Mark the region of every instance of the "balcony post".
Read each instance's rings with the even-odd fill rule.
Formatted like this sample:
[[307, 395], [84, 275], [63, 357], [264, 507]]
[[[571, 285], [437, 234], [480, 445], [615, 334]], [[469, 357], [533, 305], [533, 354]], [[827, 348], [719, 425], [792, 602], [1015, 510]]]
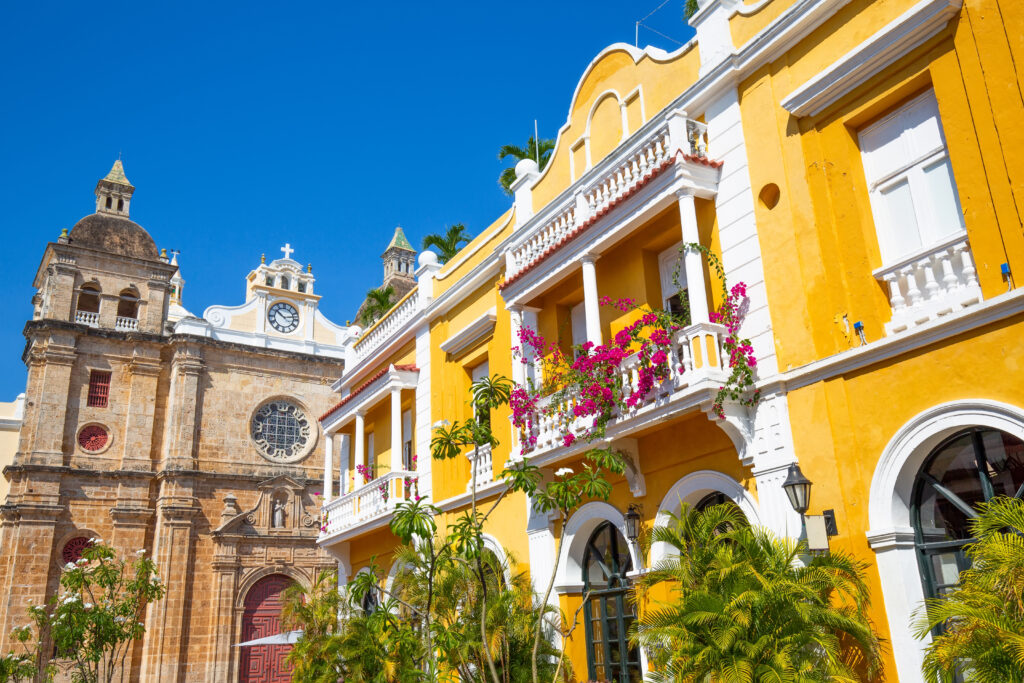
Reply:
[[401, 403], [401, 389], [396, 387], [391, 389], [391, 472], [397, 472], [403, 470], [402, 445], [402, 426]]
[[520, 333], [522, 328], [523, 318], [523, 310], [521, 306], [515, 305], [507, 307], [510, 313], [511, 327], [511, 346], [519, 349], [520, 358], [512, 357], [512, 379], [516, 385], [525, 385], [525, 361], [527, 357], [527, 351], [520, 339]]
[[587, 341], [592, 343], [596, 346], [602, 344], [600, 318], [600, 312], [595, 262], [598, 256], [590, 253], [581, 256], [584, 297], [584, 309], [585, 313]]
[[356, 467], [366, 465], [365, 450], [365, 430], [364, 413], [358, 411], [355, 416], [355, 461], [353, 464], [353, 473]]
[[339, 496], [349, 492], [348, 479], [347, 474], [350, 468], [351, 458], [351, 438], [349, 434], [340, 433], [339, 472]]
[[333, 483], [333, 472], [334, 468], [333, 461], [333, 435], [325, 431], [324, 438], [324, 461], [323, 501], [330, 501], [333, 497], [333, 493], [332, 489]]
[[[683, 255], [683, 263], [686, 276], [687, 288], [691, 319], [691, 324], [709, 322], [709, 313], [703, 263], [704, 257], [702, 253], [688, 248]], [[682, 237], [684, 244], [700, 243], [700, 239], [695, 207], [694, 196], [691, 190], [682, 188], [676, 192], [678, 200], [680, 216]]]

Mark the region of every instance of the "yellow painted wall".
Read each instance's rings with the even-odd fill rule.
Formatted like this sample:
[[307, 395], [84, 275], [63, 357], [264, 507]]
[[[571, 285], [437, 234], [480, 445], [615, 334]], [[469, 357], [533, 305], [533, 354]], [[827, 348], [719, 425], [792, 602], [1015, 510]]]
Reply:
[[[0, 402], [0, 419], [7, 421], [19, 420], [18, 424], [4, 425], [0, 426], [0, 471], [7, 466], [13, 464], [19, 441], [20, 427], [20, 416], [18, 416], [19, 400], [9, 402]], [[0, 504], [3, 504], [6, 500], [10, 485], [7, 478], [0, 474]], [[21, 411], [25, 410], [21, 405]]]

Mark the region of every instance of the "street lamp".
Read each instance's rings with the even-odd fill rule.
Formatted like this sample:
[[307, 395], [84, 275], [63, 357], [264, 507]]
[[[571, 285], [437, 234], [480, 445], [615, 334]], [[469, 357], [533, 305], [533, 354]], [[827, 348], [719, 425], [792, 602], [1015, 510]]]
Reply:
[[639, 537], [641, 516], [639, 511], [636, 505], [630, 505], [624, 516], [627, 538], [631, 543], [635, 543]]
[[787, 478], [782, 485], [793, 509], [803, 517], [809, 508], [810, 493], [812, 482], [805, 477], [801, 471], [798, 463], [794, 463], [789, 466]]

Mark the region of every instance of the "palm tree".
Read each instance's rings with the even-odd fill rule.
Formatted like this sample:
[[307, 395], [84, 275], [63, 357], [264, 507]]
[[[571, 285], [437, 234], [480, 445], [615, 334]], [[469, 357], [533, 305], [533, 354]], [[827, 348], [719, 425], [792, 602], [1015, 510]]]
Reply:
[[284, 604], [282, 610], [282, 625], [288, 629], [301, 629], [303, 633], [286, 658], [293, 668], [293, 679], [315, 683], [334, 683], [341, 673], [336, 634], [339, 629], [339, 610], [342, 606], [337, 586], [337, 572], [321, 572], [310, 588], [306, 589], [296, 582], [284, 590]]
[[463, 224], [459, 223], [447, 228], [447, 232], [443, 235], [435, 234], [429, 234], [424, 237], [422, 245], [424, 250], [430, 247], [437, 247], [439, 263], [444, 264], [451, 260], [470, 239]]
[[388, 286], [369, 290], [359, 316], [360, 322], [365, 325], [370, 325], [382, 317], [390, 309], [394, 302], [394, 288], [389, 284]]
[[[539, 139], [539, 151], [537, 141], [531, 135], [525, 147], [514, 145], [504, 145], [499, 149], [498, 158], [503, 161], [509, 157], [513, 157], [517, 163], [523, 159], [539, 159], [538, 166], [541, 171], [545, 168], [555, 147], [555, 141], [550, 139]], [[514, 167], [506, 168], [499, 177], [499, 183], [507, 194], [511, 194], [511, 186], [516, 178]]]
[[[648, 649], [653, 670], [649, 680], [694, 683], [709, 681], [856, 681], [871, 677], [879, 666], [880, 644], [867, 616], [869, 598], [864, 576], [866, 565], [840, 552], [816, 556], [801, 565], [802, 546], [776, 538], [766, 530], [751, 527], [737, 507], [725, 503], [698, 512], [687, 507], [666, 526], [655, 527], [650, 540], [665, 543], [675, 552], [639, 581], [637, 598], [641, 613], [632, 633], [633, 640]], [[672, 596], [669, 602], [657, 602], [656, 596]]]
[[968, 681], [1024, 681], [1024, 540], [1024, 501], [1001, 497], [978, 506], [979, 516], [970, 521], [972, 534], [977, 540], [966, 547], [965, 553], [972, 563], [971, 568], [961, 573], [958, 586], [943, 597], [928, 600], [917, 616], [918, 638], [939, 631], [928, 647], [923, 668], [928, 680], [953, 680], [958, 671]]

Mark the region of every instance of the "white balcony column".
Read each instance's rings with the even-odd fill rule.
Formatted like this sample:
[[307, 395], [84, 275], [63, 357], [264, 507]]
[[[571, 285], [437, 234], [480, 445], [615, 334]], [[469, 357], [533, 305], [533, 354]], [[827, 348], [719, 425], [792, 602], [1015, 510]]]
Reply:
[[525, 385], [525, 361], [527, 357], [527, 350], [521, 340], [520, 336], [523, 320], [523, 310], [520, 305], [509, 306], [511, 325], [511, 346], [519, 348], [519, 358], [513, 356], [512, 361], [512, 378], [516, 385]]
[[599, 256], [590, 253], [581, 256], [584, 297], [584, 307], [586, 322], [587, 341], [592, 343], [596, 346], [602, 343], [601, 333], [599, 300], [595, 262]]
[[349, 492], [348, 479], [348, 472], [351, 465], [351, 439], [350, 434], [339, 434], [340, 438], [339, 461], [338, 465], [339, 473], [339, 496], [343, 495]]
[[[683, 262], [686, 278], [691, 319], [691, 323], [701, 323], [710, 321], [709, 314], [703, 262], [705, 256], [699, 251], [691, 249], [686, 249], [683, 256]], [[677, 191], [677, 195], [680, 215], [682, 239], [684, 244], [700, 243], [700, 238], [695, 207], [695, 199], [691, 190], [683, 188]]]
[[355, 443], [355, 461], [353, 464], [353, 472], [357, 466], [366, 466], [365, 440], [365, 415], [358, 411], [355, 416], [355, 433], [354, 437]]
[[324, 438], [324, 466], [323, 497], [323, 501], [330, 501], [333, 497], [333, 478], [334, 474], [333, 455], [333, 435], [325, 431]]
[[391, 472], [403, 471], [402, 444], [402, 422], [401, 399], [401, 388], [393, 388], [391, 391]]

